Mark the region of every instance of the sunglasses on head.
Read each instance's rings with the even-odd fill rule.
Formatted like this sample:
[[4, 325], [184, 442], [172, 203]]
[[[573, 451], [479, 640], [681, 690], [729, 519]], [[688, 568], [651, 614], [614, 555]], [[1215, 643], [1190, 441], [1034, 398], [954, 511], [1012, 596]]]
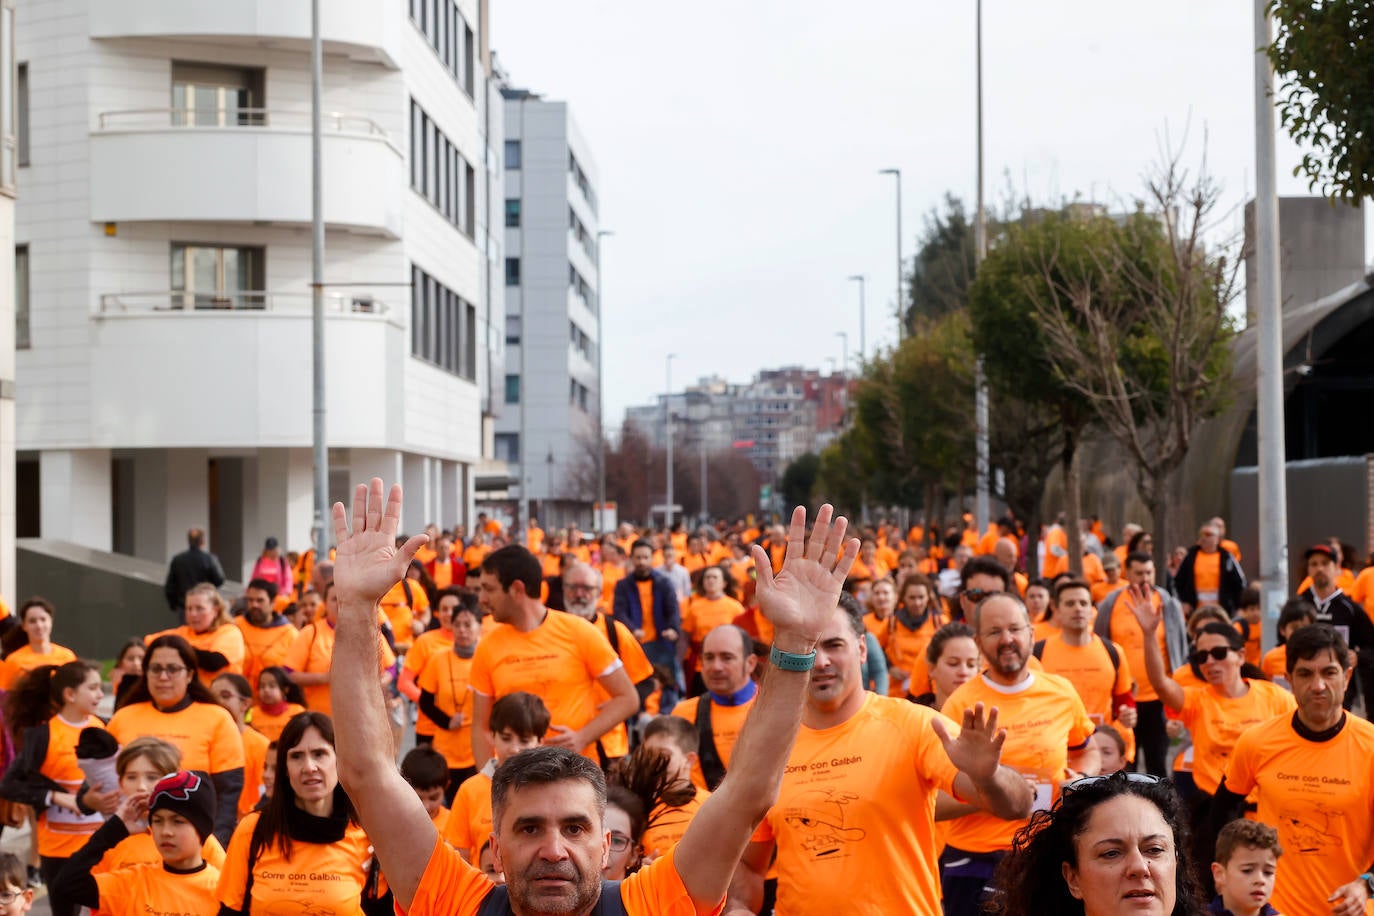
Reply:
[[1089, 776], [1084, 776], [1061, 785], [1061, 796], [1099, 783], [1105, 780], [1124, 777], [1127, 782], [1145, 785], [1157, 784], [1162, 781], [1161, 777], [1145, 773], [1130, 771], [1122, 771], [1118, 773]]
[[1219, 661], [1226, 659], [1232, 650], [1226, 646], [1216, 646], [1208, 650], [1197, 650], [1192, 653], [1190, 657], [1191, 661], [1195, 664], [1200, 665], [1206, 662], [1209, 656], [1212, 660]]
[[965, 589], [962, 594], [971, 601], [976, 603], [982, 601], [984, 598], [1001, 593], [997, 590], [970, 589]]

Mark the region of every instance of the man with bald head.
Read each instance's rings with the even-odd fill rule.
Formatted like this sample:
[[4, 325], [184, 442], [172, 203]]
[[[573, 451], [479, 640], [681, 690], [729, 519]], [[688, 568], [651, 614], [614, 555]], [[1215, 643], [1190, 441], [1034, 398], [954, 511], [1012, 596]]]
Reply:
[[709, 631], [702, 642], [701, 657], [701, 674], [708, 690], [705, 694], [682, 701], [672, 710], [672, 714], [696, 723], [700, 740], [697, 763], [693, 766], [692, 781], [700, 787], [714, 791], [726, 773], [736, 740], [757, 694], [757, 687], [752, 677], [758, 661], [753, 649], [753, 640], [744, 630], [732, 624], [724, 624]]

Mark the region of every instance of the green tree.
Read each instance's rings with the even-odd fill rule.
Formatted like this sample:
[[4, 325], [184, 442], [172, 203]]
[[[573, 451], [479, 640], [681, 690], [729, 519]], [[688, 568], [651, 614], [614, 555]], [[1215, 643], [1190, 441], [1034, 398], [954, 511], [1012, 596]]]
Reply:
[[789, 463], [782, 475], [779, 486], [784, 506], [811, 505], [812, 496], [820, 466], [820, 455], [808, 452]]
[[1310, 187], [1330, 197], [1355, 201], [1374, 196], [1374, 65], [1374, 5], [1367, 0], [1272, 0], [1269, 8], [1276, 26], [1273, 42], [1266, 49], [1278, 76], [1277, 107], [1283, 125], [1294, 140], [1314, 151], [1305, 154], [1293, 174], [1306, 174]]
[[974, 226], [961, 200], [952, 194], [946, 194], [944, 210], [932, 209], [926, 218], [924, 232], [918, 241], [909, 281], [910, 311], [905, 318], [905, 326], [911, 329], [916, 321], [938, 319], [952, 312], [967, 309], [968, 291], [975, 273]]

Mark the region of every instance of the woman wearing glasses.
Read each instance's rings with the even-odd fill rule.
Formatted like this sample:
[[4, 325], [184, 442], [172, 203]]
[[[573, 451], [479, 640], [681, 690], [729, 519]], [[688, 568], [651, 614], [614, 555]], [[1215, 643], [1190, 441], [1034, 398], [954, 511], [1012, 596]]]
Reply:
[[[1192, 803], [1194, 829], [1208, 820], [1212, 795], [1216, 792], [1230, 754], [1242, 732], [1254, 724], [1294, 712], [1297, 706], [1291, 694], [1266, 680], [1246, 678], [1243, 674], [1245, 639], [1230, 623], [1210, 622], [1199, 627], [1189, 661], [1201, 671], [1205, 686], [1183, 687], [1166, 671], [1155, 633], [1162, 617], [1149, 601], [1139, 597], [1133, 587], [1127, 595], [1128, 604], [1145, 635], [1146, 676], [1167, 708], [1175, 712], [1193, 737], [1193, 780], [1197, 791]], [[1213, 837], [1199, 835], [1195, 858], [1204, 883], [1209, 878]]]
[[197, 677], [197, 653], [187, 641], [178, 635], [162, 635], [151, 641], [145, 656], [142, 675], [106, 728], [123, 745], [144, 735], [163, 739], [182, 750], [181, 768], [209, 773], [216, 791], [217, 803], [214, 836], [226, 845], [237, 821], [236, 804], [242, 790], [245, 760], [242, 740], [232, 715], [218, 703], [210, 691]]
[[1199, 916], [1204, 912], [1196, 879], [1185, 854], [1190, 836], [1181, 804], [1169, 783], [1143, 773], [1123, 772], [1105, 776], [1085, 777], [1061, 786], [1061, 796], [1051, 810], [1036, 812], [1016, 836], [1011, 853], [1000, 863], [996, 881], [996, 911], [1004, 916], [1110, 916], [1129, 913], [1144, 916]]

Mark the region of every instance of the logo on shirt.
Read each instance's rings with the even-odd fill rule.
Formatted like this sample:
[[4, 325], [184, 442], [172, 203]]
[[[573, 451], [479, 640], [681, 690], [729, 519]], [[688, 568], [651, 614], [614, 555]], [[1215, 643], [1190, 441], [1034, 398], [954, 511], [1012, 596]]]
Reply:
[[846, 826], [846, 806], [859, 798], [856, 794], [825, 788], [818, 788], [801, 793], [793, 804], [784, 809], [784, 822], [799, 835], [802, 848], [817, 858], [831, 858], [849, 854], [851, 845], [862, 841], [867, 833], [861, 828]]
[[1341, 847], [1341, 840], [1335, 835], [1337, 819], [1344, 817], [1343, 812], [1320, 805], [1314, 805], [1305, 819], [1287, 811], [1281, 811], [1279, 818], [1281, 825], [1286, 826], [1287, 832], [1295, 842], [1299, 853], [1306, 854], [1317, 854], [1326, 853], [1331, 847]]

